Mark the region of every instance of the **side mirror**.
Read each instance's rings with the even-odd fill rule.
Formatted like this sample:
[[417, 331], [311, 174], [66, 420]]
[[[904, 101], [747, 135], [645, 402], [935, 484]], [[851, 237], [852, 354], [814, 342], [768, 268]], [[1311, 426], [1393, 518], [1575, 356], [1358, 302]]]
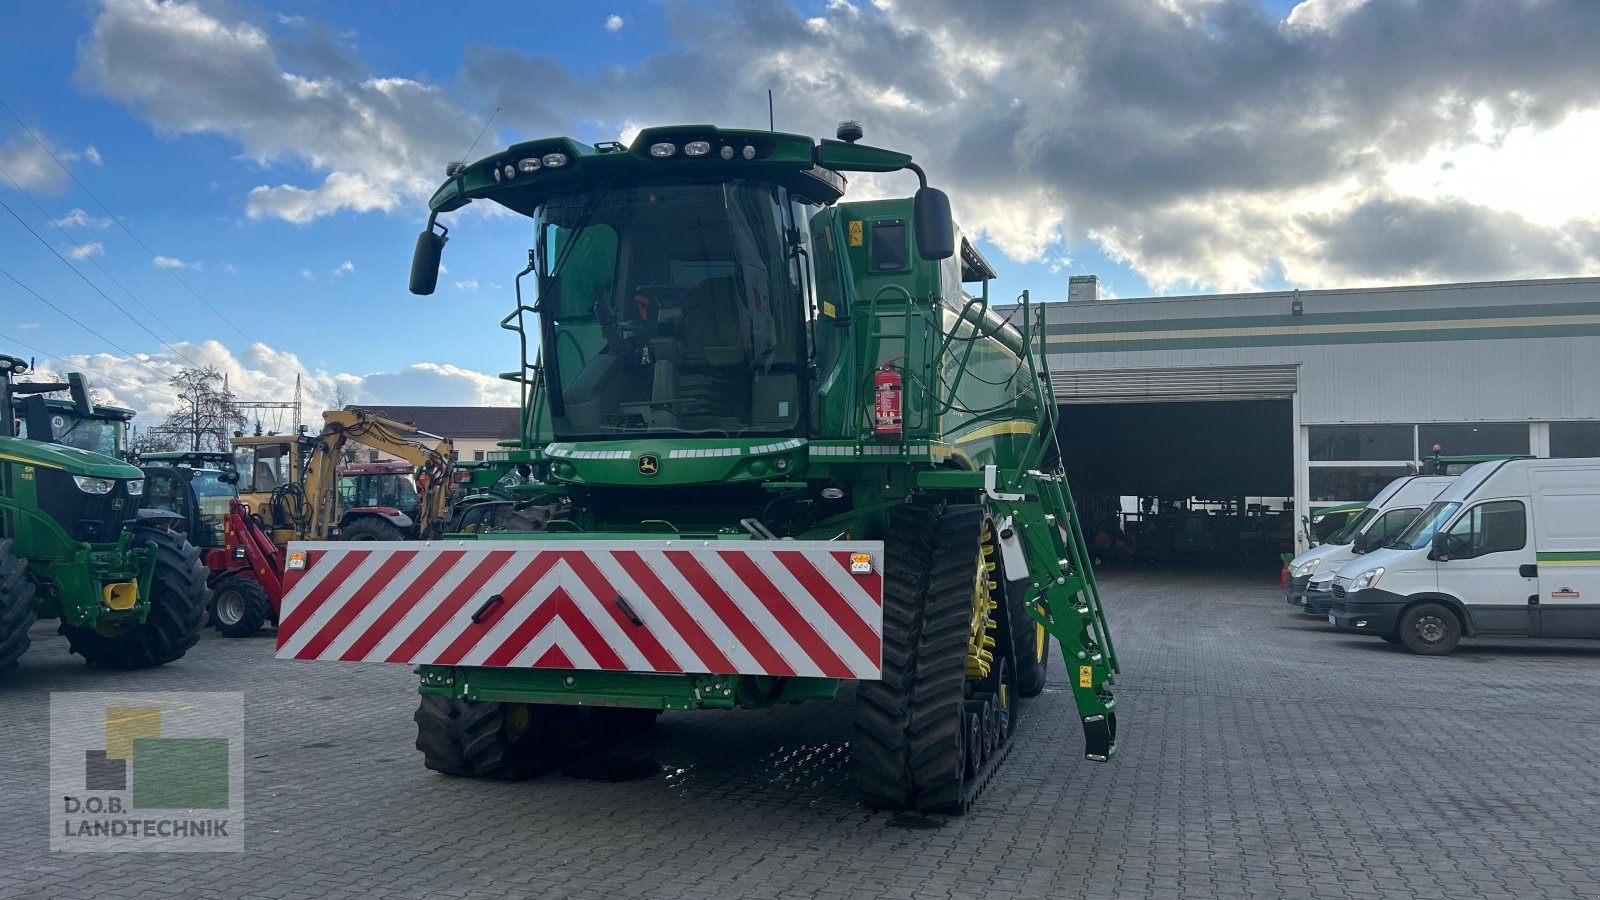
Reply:
[[443, 248], [447, 240], [447, 236], [434, 232], [431, 226], [419, 234], [415, 247], [411, 268], [409, 288], [411, 293], [418, 295], [431, 295], [436, 288]]
[[81, 373], [74, 372], [67, 375], [69, 390], [75, 412], [81, 417], [87, 418], [93, 416], [93, 405], [89, 393], [86, 380]]
[[1360, 532], [1355, 536], [1353, 544], [1353, 549], [1358, 553], [1364, 554], [1371, 551], [1377, 544], [1377, 539], [1375, 535], [1370, 532]]
[[913, 219], [918, 252], [922, 259], [932, 261], [946, 259], [954, 255], [955, 247], [954, 227], [949, 199], [944, 192], [935, 188], [923, 186], [917, 191], [914, 198]]
[[1438, 561], [1448, 561], [1450, 557], [1448, 537], [1446, 533], [1441, 532], [1436, 534], [1432, 537], [1430, 557]]

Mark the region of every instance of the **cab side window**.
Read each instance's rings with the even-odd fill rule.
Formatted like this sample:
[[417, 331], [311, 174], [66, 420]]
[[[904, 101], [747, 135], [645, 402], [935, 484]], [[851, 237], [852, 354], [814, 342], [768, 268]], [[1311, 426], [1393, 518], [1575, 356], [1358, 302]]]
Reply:
[[1526, 546], [1526, 515], [1524, 503], [1518, 501], [1493, 501], [1474, 506], [1460, 517], [1447, 533], [1451, 558], [1474, 558], [1493, 553], [1520, 550]]

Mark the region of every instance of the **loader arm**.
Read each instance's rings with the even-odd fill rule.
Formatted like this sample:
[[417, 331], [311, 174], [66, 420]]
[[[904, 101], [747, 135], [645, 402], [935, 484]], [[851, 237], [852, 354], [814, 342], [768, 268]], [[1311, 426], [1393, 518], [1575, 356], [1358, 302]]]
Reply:
[[326, 540], [338, 519], [336, 507], [338, 470], [341, 457], [347, 443], [353, 441], [403, 460], [419, 468], [418, 536], [426, 537], [438, 531], [447, 519], [447, 499], [454, 448], [451, 439], [421, 431], [413, 426], [354, 408], [324, 412], [324, 426], [305, 469], [304, 488], [312, 513], [301, 539]]

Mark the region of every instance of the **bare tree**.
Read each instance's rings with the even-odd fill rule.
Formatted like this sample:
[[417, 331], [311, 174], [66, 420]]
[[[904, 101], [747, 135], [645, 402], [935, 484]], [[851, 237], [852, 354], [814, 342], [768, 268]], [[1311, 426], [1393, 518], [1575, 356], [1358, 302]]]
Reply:
[[179, 449], [179, 441], [182, 436], [169, 431], [163, 426], [142, 428], [134, 427], [129, 440], [129, 452], [135, 458], [144, 453], [155, 452], [167, 452]]
[[175, 436], [180, 449], [185, 445], [192, 451], [209, 450], [226, 451], [229, 447], [229, 435], [246, 424], [247, 418], [236, 409], [234, 394], [226, 386], [222, 374], [211, 365], [200, 369], [190, 368], [182, 370], [168, 381], [180, 399], [178, 407], [169, 414], [161, 430]]

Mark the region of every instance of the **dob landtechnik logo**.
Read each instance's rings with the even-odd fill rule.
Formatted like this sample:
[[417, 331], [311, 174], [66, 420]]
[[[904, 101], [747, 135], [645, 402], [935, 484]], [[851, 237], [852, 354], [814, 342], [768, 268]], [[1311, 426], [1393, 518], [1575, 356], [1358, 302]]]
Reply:
[[243, 849], [243, 697], [238, 692], [138, 694], [55, 692], [51, 693], [51, 847], [52, 851], [197, 852], [239, 851]]

